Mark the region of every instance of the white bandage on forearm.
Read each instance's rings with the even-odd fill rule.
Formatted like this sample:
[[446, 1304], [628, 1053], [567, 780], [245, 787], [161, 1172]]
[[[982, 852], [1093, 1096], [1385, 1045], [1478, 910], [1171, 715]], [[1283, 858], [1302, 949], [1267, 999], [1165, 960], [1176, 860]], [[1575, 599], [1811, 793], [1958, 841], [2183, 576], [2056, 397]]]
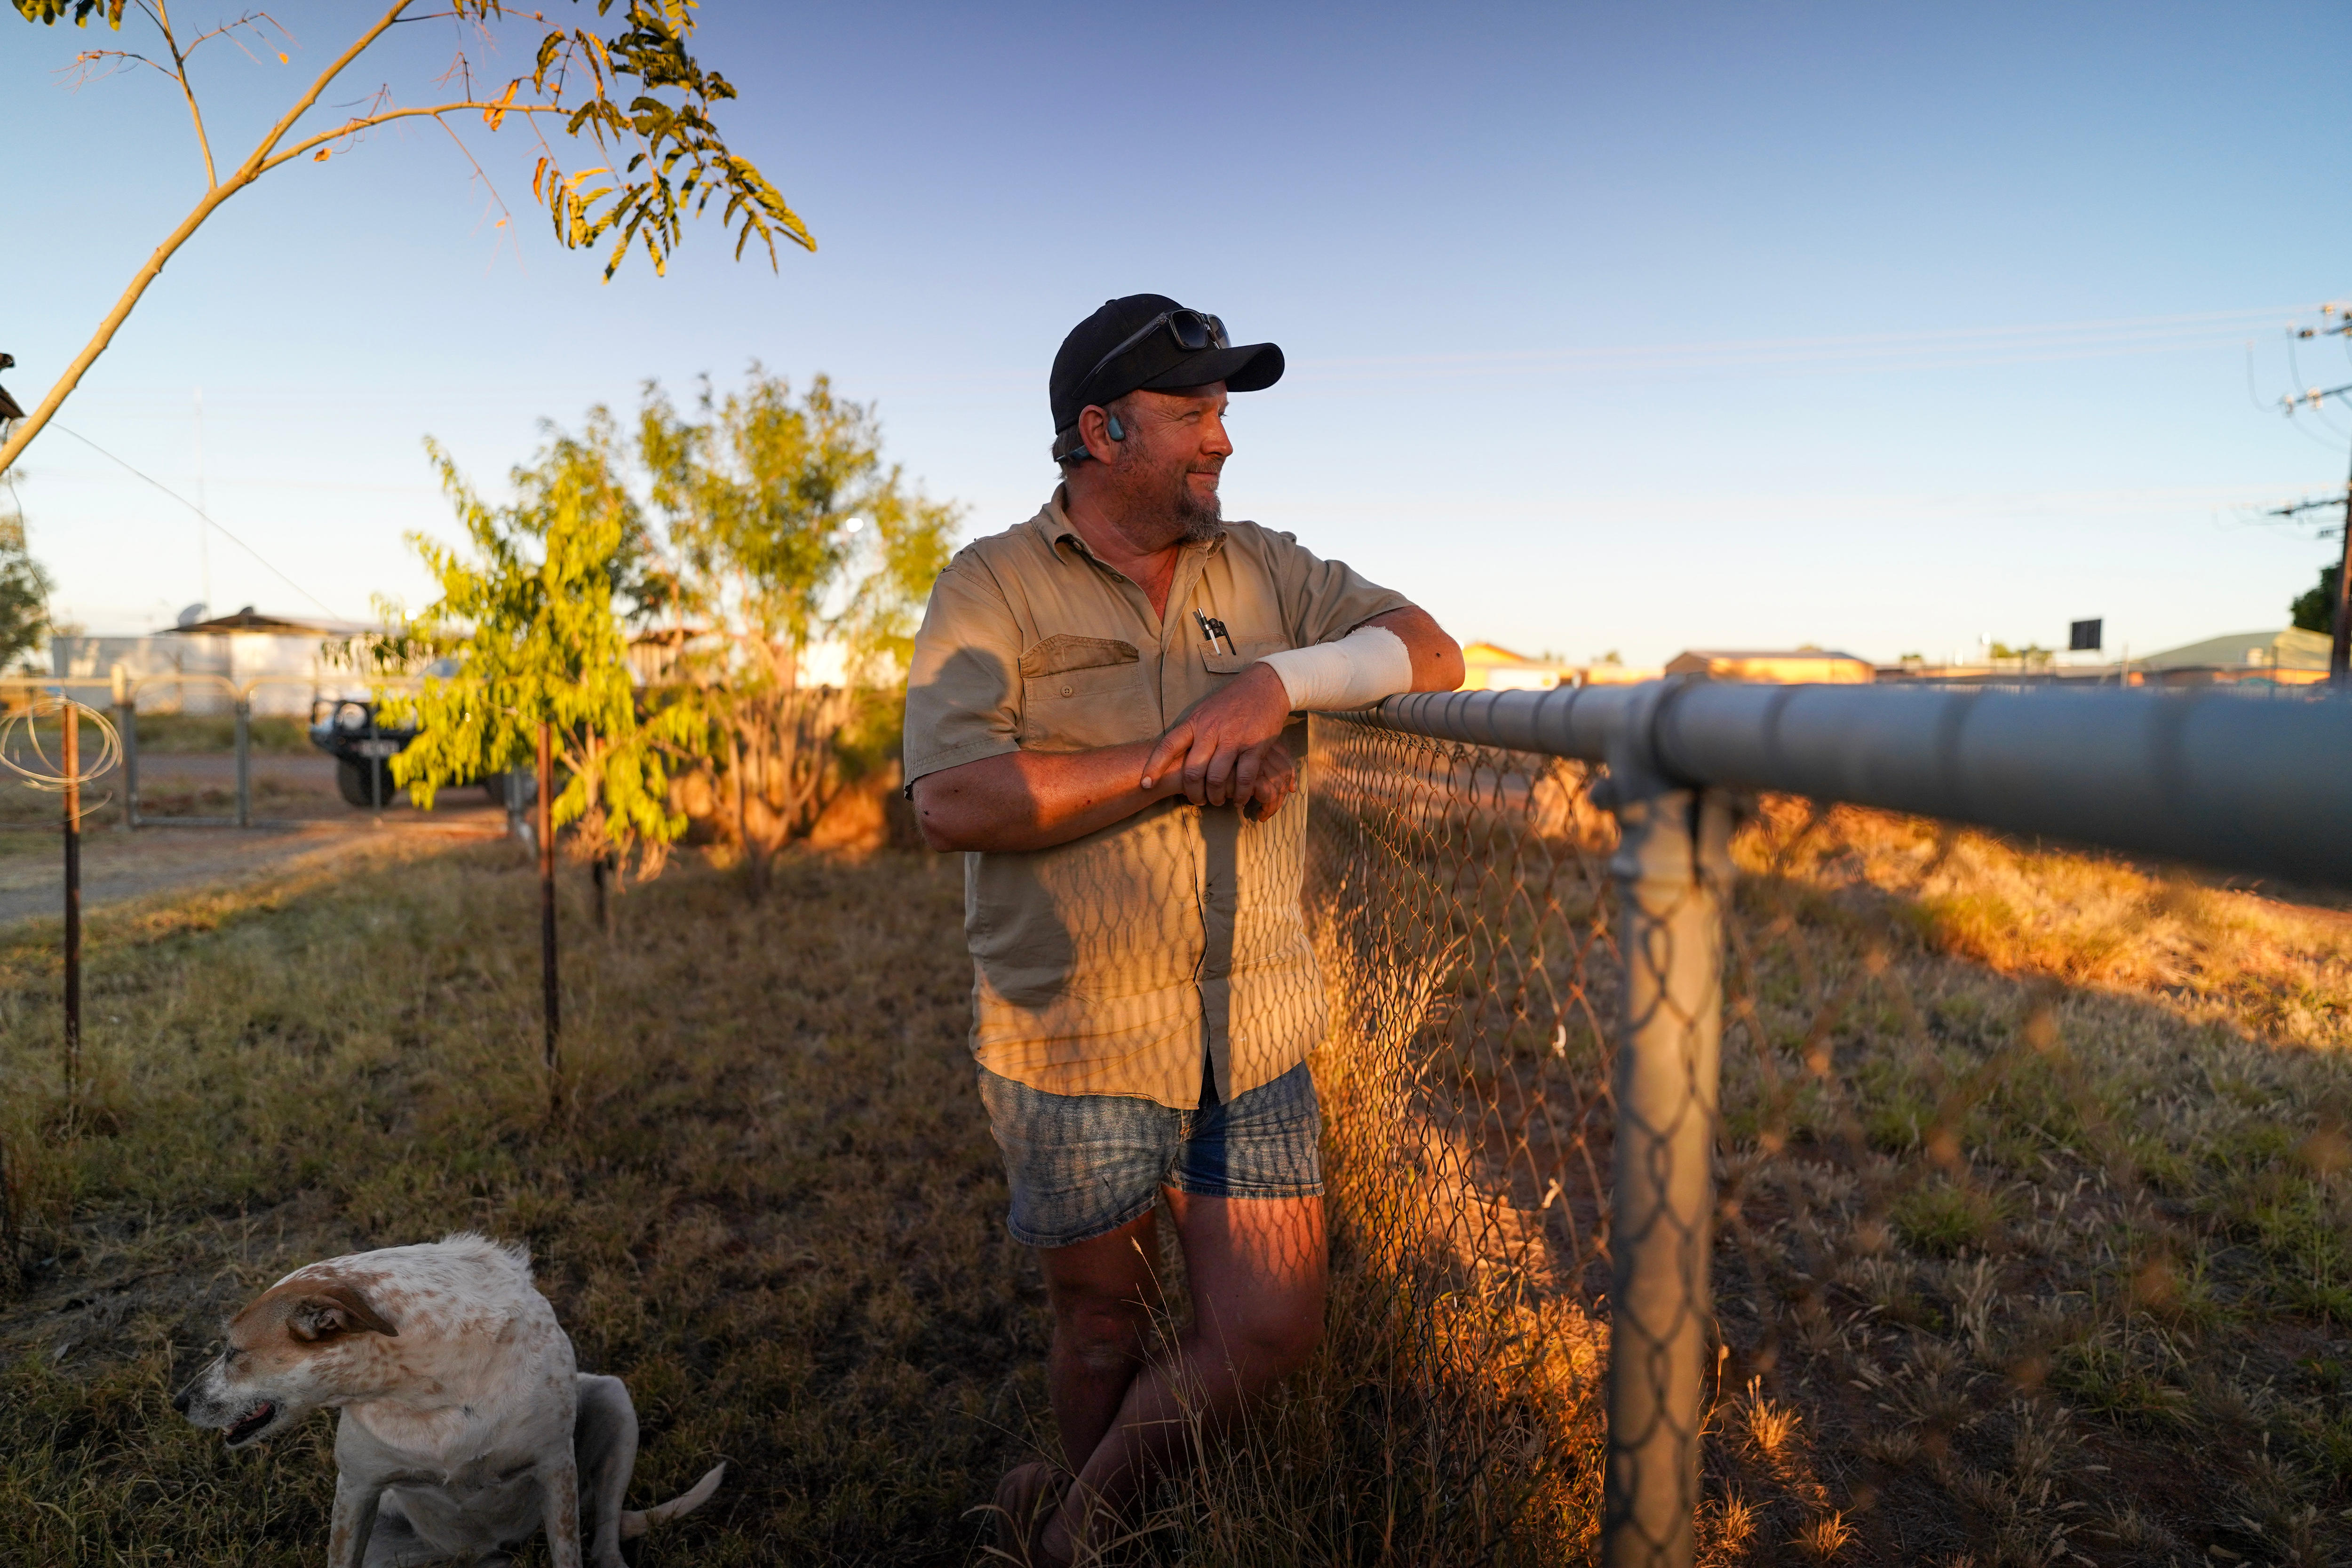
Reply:
[[1335, 642], [1273, 653], [1258, 660], [1273, 668], [1284, 685], [1294, 711], [1345, 711], [1368, 706], [1388, 696], [1412, 689], [1413, 680], [1410, 653], [1399, 637], [1388, 628], [1365, 626]]

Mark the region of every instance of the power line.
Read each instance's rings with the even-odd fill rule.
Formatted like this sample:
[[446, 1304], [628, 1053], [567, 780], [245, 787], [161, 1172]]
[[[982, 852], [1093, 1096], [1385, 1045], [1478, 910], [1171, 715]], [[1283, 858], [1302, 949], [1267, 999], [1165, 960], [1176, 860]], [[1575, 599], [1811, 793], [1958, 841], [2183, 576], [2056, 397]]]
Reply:
[[236, 545], [277, 577], [330, 616], [341, 618], [336, 609], [294, 580], [257, 551], [220, 524], [202, 508], [85, 437], [52, 420], [51, 426], [69, 436], [187, 508], [232, 543]]

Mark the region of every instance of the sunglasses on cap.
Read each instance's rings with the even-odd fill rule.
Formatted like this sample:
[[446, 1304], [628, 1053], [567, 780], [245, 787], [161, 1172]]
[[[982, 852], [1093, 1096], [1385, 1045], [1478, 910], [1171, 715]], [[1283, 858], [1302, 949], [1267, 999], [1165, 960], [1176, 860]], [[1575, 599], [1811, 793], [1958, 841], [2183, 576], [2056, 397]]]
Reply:
[[1179, 309], [1160, 313], [1101, 357], [1080, 383], [1082, 386], [1098, 377], [1109, 364], [1164, 328], [1180, 349], [1190, 353], [1213, 348], [1222, 350], [1230, 346], [1224, 324], [1216, 315], [1188, 309]]
[[[1226, 330], [1220, 317], [1187, 308], [1160, 312], [1098, 359], [1079, 384], [1082, 388], [1097, 379], [1110, 364], [1164, 329], [1178, 348], [1188, 353], [1231, 347]], [[1078, 427], [1075, 425], [1058, 434], [1051, 456], [1056, 463], [1087, 454]]]

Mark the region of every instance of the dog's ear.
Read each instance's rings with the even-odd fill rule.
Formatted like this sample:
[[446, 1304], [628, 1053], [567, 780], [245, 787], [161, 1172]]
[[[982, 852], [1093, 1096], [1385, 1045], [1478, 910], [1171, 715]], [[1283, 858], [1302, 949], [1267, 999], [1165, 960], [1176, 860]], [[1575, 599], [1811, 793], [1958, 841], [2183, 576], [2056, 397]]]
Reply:
[[356, 1288], [341, 1280], [321, 1280], [308, 1284], [287, 1318], [289, 1331], [298, 1339], [310, 1343], [352, 1331], [371, 1331], [396, 1338], [398, 1331], [377, 1311]]

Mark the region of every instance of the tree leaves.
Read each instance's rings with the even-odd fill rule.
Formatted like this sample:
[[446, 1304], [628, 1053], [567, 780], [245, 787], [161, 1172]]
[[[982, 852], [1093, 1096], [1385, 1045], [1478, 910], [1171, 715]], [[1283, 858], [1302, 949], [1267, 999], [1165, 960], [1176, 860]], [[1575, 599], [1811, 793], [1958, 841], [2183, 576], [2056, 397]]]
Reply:
[[[574, 137], [585, 136], [608, 155], [628, 150], [611, 165], [565, 175], [545, 156], [534, 174], [533, 194], [546, 205], [558, 243], [578, 249], [612, 238], [604, 273], [609, 281], [632, 247], [641, 244], [656, 273], [664, 273], [687, 216], [700, 215], [723, 194], [721, 226], [737, 231], [736, 257], [756, 238], [764, 245], [773, 268], [778, 238], [814, 251], [814, 239], [779, 193], [751, 162], [732, 153], [708, 115], [711, 105], [738, 96], [719, 72], [705, 69], [686, 48], [694, 23], [690, 5], [628, 0], [622, 30], [607, 37], [584, 28], [551, 27], [540, 42], [530, 83], [550, 107], [561, 107], [574, 74], [587, 78], [589, 94], [570, 111], [564, 130]], [[633, 79], [646, 89], [628, 100], [625, 109], [615, 100], [625, 81]], [[583, 182], [597, 174], [615, 174], [615, 182], [583, 190]], [[519, 78], [501, 102], [501, 117], [520, 82]], [[598, 15], [607, 15], [616, 0], [599, 0]]]
[[[879, 426], [870, 406], [838, 397], [822, 376], [802, 396], [755, 365], [741, 390], [719, 400], [705, 392], [698, 419], [686, 419], [649, 384], [634, 450], [667, 537], [664, 551], [635, 500], [626, 448], [608, 414], [593, 409], [582, 435], [554, 434], [531, 464], [512, 470], [513, 502], [487, 504], [436, 447], [430, 449], [467, 534], [463, 552], [411, 535], [440, 595], [422, 615], [403, 618], [369, 650], [378, 669], [430, 670], [418, 691], [381, 693], [385, 718], [422, 731], [393, 763], [395, 779], [426, 805], [437, 788], [505, 770], [529, 758], [541, 718], [556, 725], [568, 780], [553, 804], [557, 824], [576, 823], [590, 852], [616, 848], [650, 872], [686, 826], [667, 798], [674, 766], [713, 754], [731, 731], [740, 762], [777, 744], [799, 698], [803, 658], [817, 640], [840, 643], [852, 683], [882, 679], [905, 660], [917, 615], [949, 552], [957, 510], [910, 492], [899, 470], [881, 464]], [[626, 623], [660, 621], [673, 650], [660, 687], [634, 684]]]
[[93, 15], [101, 15], [109, 26], [119, 31], [128, 0], [13, 0], [16, 9], [26, 19], [49, 25], [69, 18], [76, 26], [85, 26]]
[[37, 649], [51, 630], [48, 599], [52, 585], [48, 574], [28, 551], [23, 518], [12, 500], [0, 512], [0, 668]]
[[[187, 62], [194, 48], [244, 28], [285, 30], [265, 13], [253, 12], [183, 42], [162, 5], [142, 4], [144, 19], [160, 34], [172, 65], [122, 49], [84, 49], [79, 61], [142, 62], [175, 80], [186, 103], [205, 171], [206, 187], [191, 210], [158, 245], [33, 412], [0, 434], [0, 473], [31, 443], [107, 347], [173, 255], [234, 195], [297, 158], [320, 163], [354, 147], [370, 131], [410, 120], [432, 119], [471, 157], [459, 117], [476, 111], [494, 133], [512, 116], [531, 127], [543, 150], [532, 183], [560, 245], [581, 249], [611, 239], [604, 273], [609, 282], [631, 248], [641, 246], [658, 274], [682, 236], [684, 221], [723, 195], [721, 226], [735, 229], [738, 259], [754, 238], [764, 244], [773, 270], [778, 238], [814, 250], [806, 226], [752, 163], [732, 152], [709, 117], [709, 106], [736, 97], [733, 86], [699, 64], [686, 47], [694, 25], [691, 0], [626, 0], [622, 30], [606, 38], [589, 27], [566, 27], [540, 12], [508, 11], [503, 0], [454, 0], [431, 15], [474, 23], [486, 47], [497, 47], [500, 24], [540, 28], [532, 74], [512, 79], [499, 98], [478, 97], [471, 63], [463, 52], [436, 80], [457, 85], [455, 100], [404, 104], [388, 85], [378, 89], [349, 117], [323, 128], [311, 119], [331, 85], [401, 24], [422, 0], [391, 0], [376, 19], [334, 56], [239, 161], [217, 166]], [[12, 0], [21, 17], [46, 25], [100, 17], [119, 30], [128, 0]], [[601, 166], [566, 176], [539, 127], [559, 120], [572, 137], [586, 135], [605, 160]], [[624, 108], [614, 98], [632, 80], [639, 89]], [[610, 16], [618, 0], [596, 0], [596, 16]], [[606, 184], [587, 185], [596, 175], [614, 175]]]
[[[465, 56], [451, 71], [466, 87], [458, 101], [407, 107], [384, 97], [337, 127], [301, 134], [297, 147], [281, 154], [274, 147], [344, 65], [373, 45], [373, 36], [355, 44], [236, 174], [240, 184], [307, 151], [316, 162], [371, 128], [408, 117], [445, 118], [461, 110], [478, 112], [489, 132], [499, 132], [512, 116], [554, 121], [569, 135], [592, 143], [601, 165], [566, 175], [548, 148], [531, 182], [558, 243], [571, 249], [609, 245], [603, 269], [608, 281], [634, 247], [662, 274], [688, 219], [721, 201], [720, 226], [734, 231], [737, 259], [757, 239], [775, 268], [779, 240], [814, 251], [816, 244], [803, 223], [753, 163], [732, 151], [709, 116], [711, 106], [738, 97], [735, 87], [689, 52], [695, 8], [682, 0], [595, 0], [597, 18], [617, 16], [617, 30], [564, 25], [545, 12], [509, 11], [503, 0], [455, 0], [451, 11], [491, 32], [502, 24], [540, 28], [530, 75], [512, 78], [496, 97], [476, 92]], [[12, 0], [19, 14], [31, 22], [86, 25], [95, 16], [119, 31], [129, 0]], [[407, 0], [396, 0], [374, 35], [407, 10]]]
[[698, 419], [685, 420], [657, 388], [649, 387], [640, 419], [637, 446], [650, 477], [653, 509], [664, 518], [682, 571], [678, 613], [726, 635], [725, 680], [737, 687], [793, 679], [799, 658], [814, 640], [839, 641], [856, 668], [903, 658], [914, 618], [947, 557], [956, 510], [908, 491], [899, 469], [880, 463], [880, 427], [871, 406], [839, 397], [821, 375], [802, 397], [754, 363], [742, 388], [719, 399], [705, 391]]
[[517, 500], [501, 508], [484, 503], [441, 449], [427, 443], [472, 547], [464, 554], [419, 533], [410, 540], [441, 590], [434, 605], [377, 641], [371, 651], [379, 668], [427, 668], [420, 690], [378, 696], [389, 721], [416, 723], [421, 732], [393, 762], [394, 778], [426, 806], [437, 789], [519, 766], [531, 755], [540, 721], [552, 723], [566, 778], [551, 806], [556, 826], [576, 823], [590, 854], [615, 850], [651, 875], [687, 825], [667, 801], [670, 762], [704, 753], [708, 726], [691, 700], [641, 705], [618, 605], [643, 545], [643, 523], [618, 475], [620, 454], [612, 421], [599, 410], [583, 436], [556, 435], [531, 465], [511, 471]]
[[490, 106], [483, 110], [484, 121], [493, 132], [499, 129], [503, 122], [507, 110], [510, 107], [521, 84], [521, 78], [509, 82], [506, 91]]

